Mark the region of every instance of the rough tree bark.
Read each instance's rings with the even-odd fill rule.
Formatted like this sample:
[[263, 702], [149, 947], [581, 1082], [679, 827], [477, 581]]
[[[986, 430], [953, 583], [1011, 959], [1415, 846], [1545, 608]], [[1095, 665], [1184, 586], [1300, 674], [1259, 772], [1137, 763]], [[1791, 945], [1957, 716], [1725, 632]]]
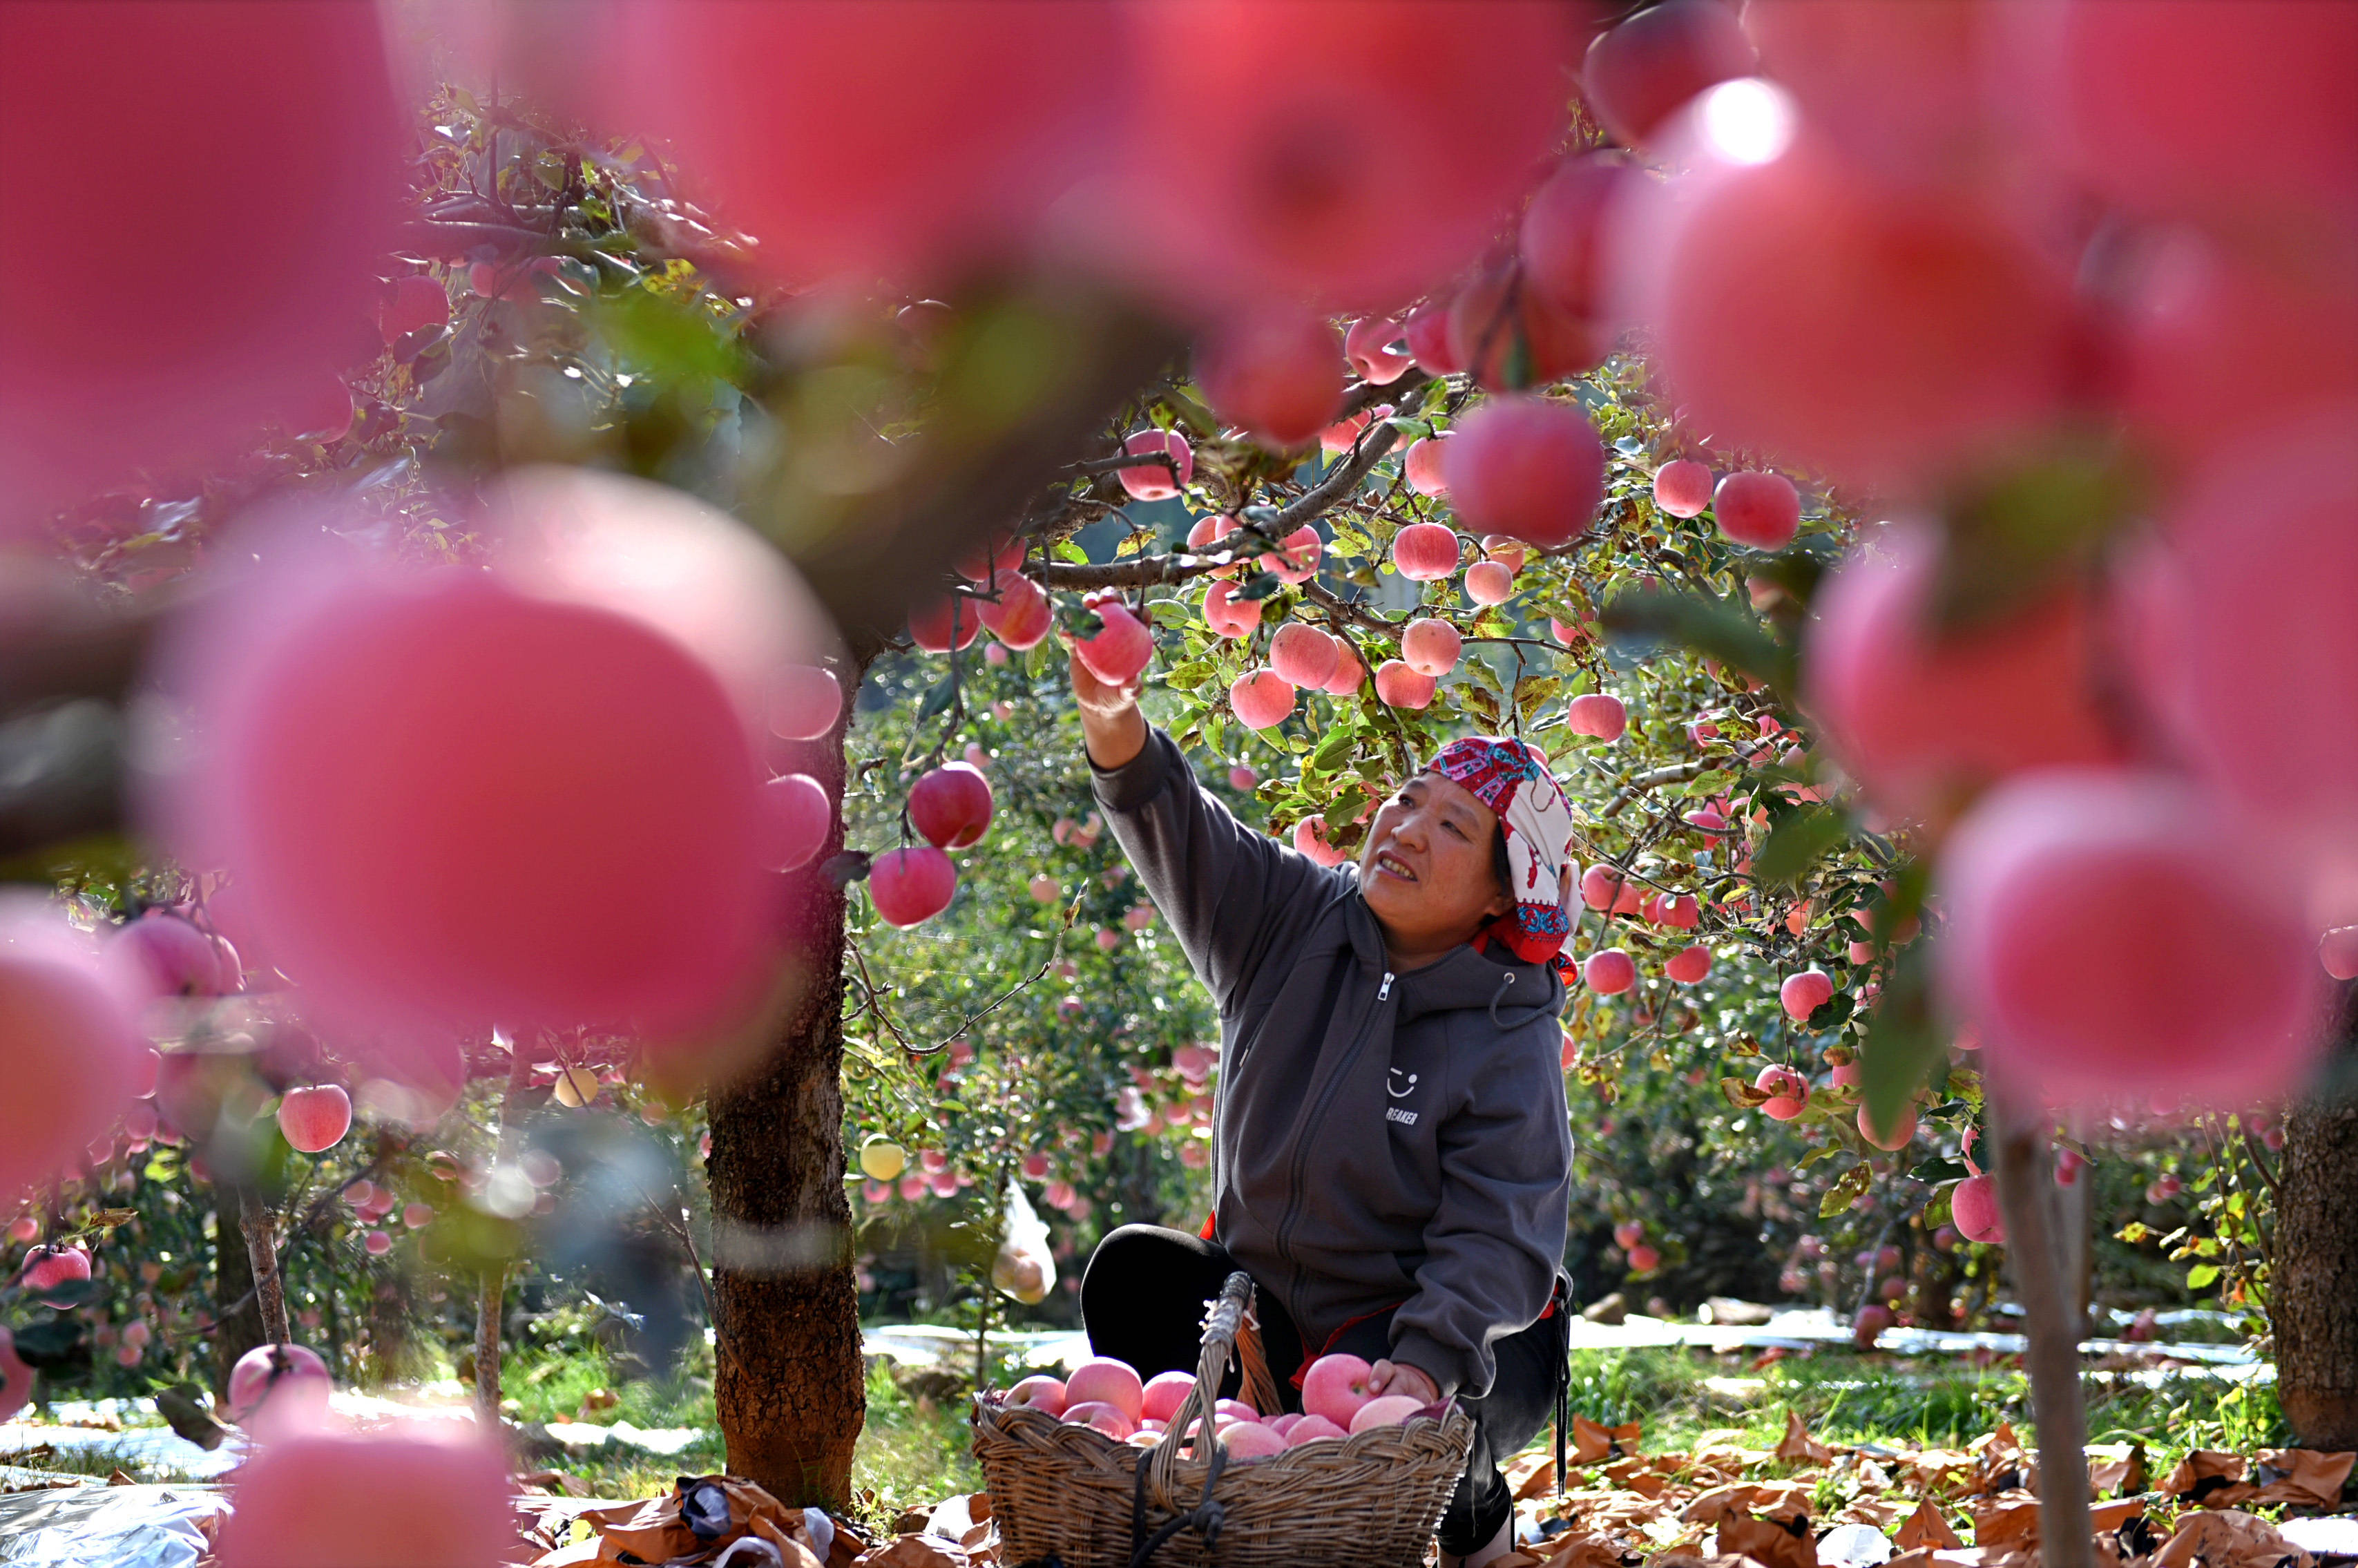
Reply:
[[241, 1187], [239, 1218], [246, 1245], [264, 1341], [275, 1345], [287, 1344], [290, 1337], [284, 1292], [284, 1281], [279, 1269], [276, 1221], [271, 1205], [253, 1187]]
[[[753, 1480], [789, 1504], [849, 1505], [853, 1447], [865, 1422], [865, 1384], [849, 1236], [841, 1086], [846, 897], [819, 870], [843, 846], [840, 814], [819, 856], [784, 881], [782, 908], [806, 981], [778, 1028], [775, 1049], [758, 1070], [710, 1096], [707, 1110], [713, 1148], [707, 1166], [713, 1214], [712, 1298], [716, 1332], [715, 1397], [730, 1473]], [[845, 719], [832, 735], [810, 745], [803, 766], [839, 800], [846, 781]], [[857, 691], [865, 658], [838, 671], [847, 691]]]
[[239, 1358], [251, 1350], [267, 1343], [242, 1216], [242, 1194], [238, 1187], [226, 1183], [215, 1184], [215, 1233], [214, 1289], [215, 1309], [213, 1393], [216, 1407], [226, 1404], [230, 1374]]
[[2285, 1414], [2302, 1446], [2331, 1451], [2358, 1447], [2358, 986], [2345, 989], [2332, 1068], [2320, 1091], [2296, 1106], [2288, 1119], [2277, 1193], [2269, 1304], [2277, 1363], [2277, 1393]]
[[2085, 1422], [2078, 1349], [2082, 1325], [2071, 1303], [2057, 1223], [2057, 1191], [2048, 1151], [2049, 1122], [1992, 1100], [1989, 1130], [1996, 1155], [1995, 1169], [2007, 1238], [2007, 1262], [2025, 1312], [2028, 1346], [2026, 1360], [2032, 1386], [2041, 1509], [2039, 1551], [2045, 1568], [2090, 1568], [2093, 1558]]
[[[480, 1427], [488, 1432], [501, 1431], [503, 1319], [507, 1266], [504, 1262], [489, 1265], [481, 1272], [475, 1339], [475, 1411]], [[515, 1159], [520, 1130], [517, 1101], [529, 1084], [531, 1054], [520, 1040], [512, 1047], [510, 1072], [502, 1100], [496, 1161], [503, 1164]]]

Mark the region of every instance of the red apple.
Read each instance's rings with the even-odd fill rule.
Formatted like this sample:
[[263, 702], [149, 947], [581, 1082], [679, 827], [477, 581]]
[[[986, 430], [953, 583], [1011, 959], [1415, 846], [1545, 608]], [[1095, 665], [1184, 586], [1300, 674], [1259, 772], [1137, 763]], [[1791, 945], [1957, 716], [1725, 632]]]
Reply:
[[1760, 1108], [1772, 1119], [1790, 1122], [1806, 1109], [1810, 1090], [1807, 1080], [1792, 1069], [1779, 1065], [1771, 1065], [1763, 1068], [1755, 1079], [1754, 1087], [1769, 1093], [1771, 1097]]
[[1346, 862], [1351, 858], [1347, 853], [1333, 846], [1328, 838], [1325, 823], [1322, 818], [1314, 816], [1303, 819], [1293, 829], [1293, 841], [1294, 849], [1323, 866], [1336, 866]]
[[1952, 1215], [1957, 1228], [1967, 1239], [1985, 1244], [2002, 1245], [2005, 1239], [2005, 1227], [1993, 1177], [1984, 1174], [1973, 1174], [1959, 1183], [1952, 1194]]
[[972, 606], [983, 627], [1007, 647], [1018, 652], [1029, 650], [1046, 638], [1054, 625], [1053, 609], [1045, 592], [1029, 577], [1016, 572], [1001, 572], [996, 579], [1000, 596], [996, 602], [984, 599]]
[[1442, 497], [1447, 494], [1446, 480], [1442, 469], [1442, 453], [1447, 432], [1418, 439], [1408, 447], [1402, 457], [1403, 473], [1408, 488], [1416, 494], [1432, 497]]
[[109, 964], [118, 971], [128, 989], [147, 997], [208, 997], [222, 994], [221, 963], [215, 945], [189, 921], [153, 909], [144, 916], [119, 928], [108, 945]]
[[276, 1119], [289, 1146], [300, 1152], [316, 1154], [334, 1146], [343, 1139], [352, 1123], [352, 1105], [346, 1091], [337, 1085], [322, 1085], [290, 1089], [282, 1098]]
[[1444, 450], [1444, 468], [1453, 505], [1462, 521], [1479, 531], [1505, 533], [1544, 550], [1562, 546], [1586, 532], [1602, 500], [1605, 458], [1601, 438], [1576, 405], [1529, 396], [1499, 396], [1489, 399], [1460, 419]]
[[1322, 688], [1335, 675], [1341, 650], [1334, 638], [1317, 628], [1302, 622], [1290, 621], [1280, 626], [1270, 645], [1271, 666], [1281, 679], [1295, 687]]
[[1916, 1108], [1911, 1105], [1901, 1108], [1893, 1119], [1887, 1122], [1879, 1122], [1872, 1117], [1866, 1104], [1861, 1104], [1856, 1114], [1856, 1125], [1862, 1138], [1875, 1148], [1895, 1152], [1905, 1148], [1912, 1141], [1918, 1130], [1919, 1120]]
[[1093, 1357], [1082, 1362], [1066, 1380], [1067, 1419], [1071, 1419], [1073, 1407], [1091, 1402], [1104, 1402], [1121, 1411], [1134, 1426], [1141, 1411], [1142, 1384], [1134, 1368], [1117, 1358]]
[[1127, 685], [1141, 672], [1152, 657], [1153, 643], [1149, 628], [1117, 599], [1102, 599], [1091, 607], [1101, 623], [1098, 634], [1077, 641], [1075, 650], [1084, 665], [1103, 683], [1119, 687]]
[[969, 647], [983, 632], [979, 600], [960, 593], [945, 593], [920, 602], [910, 610], [907, 623], [913, 643], [924, 652], [946, 653]]
[[1636, 984], [1637, 973], [1634, 962], [1625, 949], [1611, 947], [1592, 953], [1583, 964], [1583, 979], [1591, 989], [1600, 995], [1613, 995], [1627, 991]]
[[1227, 581], [1214, 581], [1207, 588], [1203, 606], [1206, 621], [1217, 635], [1232, 640], [1249, 636], [1260, 625], [1263, 601], [1255, 600], [1239, 600], [1235, 597], [1236, 585]]
[[1287, 1428], [1284, 1433], [1289, 1449], [1316, 1442], [1338, 1440], [1349, 1435], [1348, 1427], [1323, 1415], [1311, 1413], [1303, 1415]]
[[243, 1423], [253, 1422], [267, 1407], [274, 1423], [296, 1416], [319, 1416], [327, 1411], [332, 1379], [326, 1363], [316, 1352], [298, 1345], [265, 1345], [245, 1352], [232, 1368], [224, 1408], [231, 1420]]
[[1566, 159], [1533, 195], [1521, 218], [1518, 246], [1524, 283], [1557, 309], [1576, 319], [1595, 319], [1603, 309], [1597, 254], [1599, 227], [1607, 206], [1637, 172], [1632, 166], [1611, 155], [1585, 154]]
[[[397, 240], [406, 117], [393, 92], [378, 16], [365, 6], [220, 3], [200, 7], [0, 5], [0, 56], [9, 66], [0, 102], [0, 145], [15, 150], [0, 187], [0, 207], [21, 220], [0, 243], [0, 299], [41, 302], [38, 310], [14, 309], [0, 342], [0, 384], [15, 389], [0, 427], [0, 539], [16, 540], [45, 524], [49, 514], [133, 480], [135, 467], [164, 479], [215, 470], [274, 420], [289, 428], [317, 427], [319, 395], [368, 342], [376, 272]], [[156, 239], [170, 234], [172, 286], [156, 287]], [[178, 167], [211, 171], [201, 181], [157, 179], [158, 153]]]
[[1328, 321], [1306, 310], [1262, 308], [1227, 317], [1197, 342], [1194, 363], [1196, 379], [1215, 414], [1277, 449], [1303, 446], [1332, 420], [1344, 397], [1344, 341]]
[[1369, 1363], [1356, 1356], [1339, 1352], [1325, 1355], [1313, 1361], [1303, 1377], [1301, 1400], [1307, 1417], [1321, 1418], [1347, 1432], [1358, 1411], [1373, 1399], [1367, 1383], [1372, 1369]]
[[1649, 1245], [1641, 1243], [1628, 1249], [1628, 1260], [1630, 1270], [1637, 1274], [1650, 1274], [1659, 1268], [1660, 1263], [1660, 1255], [1658, 1249]]
[[1368, 384], [1387, 384], [1400, 378], [1414, 362], [1412, 355], [1396, 351], [1393, 345], [1406, 346], [1401, 341], [1405, 330], [1402, 322], [1394, 317], [1368, 317], [1353, 322], [1345, 336], [1345, 351], [1355, 372]]
[[1664, 514], [1680, 518], [1693, 518], [1710, 507], [1714, 493], [1713, 472], [1705, 463], [1682, 459], [1664, 463], [1656, 472], [1653, 487], [1654, 503]]
[[980, 840], [992, 818], [993, 799], [990, 783], [979, 771], [961, 761], [929, 771], [913, 785], [907, 801], [911, 825], [930, 842], [944, 849], [965, 849]]
[[793, 871], [808, 862], [825, 844], [834, 820], [834, 808], [822, 784], [809, 775], [795, 773], [771, 780], [763, 787], [762, 800], [764, 833], [763, 865], [780, 872]]
[[169, 659], [174, 681], [210, 740], [197, 765], [157, 791], [168, 835], [193, 862], [230, 868], [272, 961], [302, 982], [307, 1013], [405, 1038], [492, 1020], [525, 1029], [632, 1022], [653, 1034], [686, 1038], [756, 1001], [772, 959], [760, 860], [760, 784], [747, 719], [716, 668], [644, 619], [595, 603], [608, 563], [590, 562], [578, 584], [558, 566], [541, 575], [414, 568], [291, 532], [271, 536], [261, 565], [211, 594]]
[[1799, 1022], [1805, 1022], [1833, 997], [1834, 988], [1829, 976], [1814, 968], [1785, 977], [1779, 987], [1779, 1002], [1789, 1017]]
[[1713, 496], [1714, 517], [1723, 535], [1734, 542], [1758, 550], [1778, 551], [1790, 543], [1798, 532], [1801, 512], [1798, 491], [1784, 475], [1766, 470], [1746, 470], [1730, 473], [1720, 481]]
[[1143, 1384], [1141, 1409], [1142, 1418], [1166, 1423], [1175, 1416], [1180, 1406], [1194, 1388], [1195, 1378], [1192, 1372], [1170, 1370], [1157, 1374]]
[[1410, 313], [1405, 329], [1405, 341], [1418, 367], [1436, 378], [1465, 372], [1467, 363], [1457, 352], [1450, 334], [1450, 308], [1455, 297], [1444, 295], [1420, 306]]
[[1481, 605], [1497, 605], [1505, 603], [1514, 596], [1514, 569], [1500, 561], [1484, 560], [1468, 566], [1465, 574], [1465, 589], [1469, 600]]
[[1421, 709], [1430, 705], [1437, 688], [1434, 677], [1422, 675], [1400, 659], [1384, 661], [1376, 670], [1375, 682], [1378, 698], [1390, 707]]
[[1176, 475], [1161, 464], [1141, 465], [1116, 470], [1122, 486], [1133, 498], [1142, 501], [1172, 500], [1192, 478], [1194, 463], [1191, 446], [1176, 431], [1148, 428], [1131, 433], [1125, 441], [1124, 451], [1131, 456], [1148, 453], [1168, 454], [1176, 467]]
[[222, 1568], [284, 1568], [294, 1563], [339, 1568], [386, 1563], [492, 1563], [502, 1560], [514, 1541], [506, 1454], [495, 1441], [461, 1422], [414, 1421], [365, 1435], [330, 1425], [298, 1422], [261, 1445], [238, 1470], [230, 1511], [220, 1525], [214, 1547]]
[[1592, 736], [1608, 741], [1618, 740], [1627, 729], [1627, 709], [1621, 699], [1610, 694], [1590, 693], [1573, 698], [1567, 706], [1565, 728], [1569, 733]]
[[1431, 617], [1421, 617], [1412, 621], [1401, 634], [1401, 648], [1404, 663], [1420, 675], [1437, 677], [1447, 674], [1457, 665], [1462, 647], [1461, 634], [1446, 622]]
[[90, 1280], [92, 1273], [91, 1255], [79, 1245], [37, 1246], [27, 1250], [17, 1282], [28, 1294], [38, 1297], [71, 1282]]
[[[1139, 246], [1167, 278], [1195, 293], [1307, 300], [1316, 308], [1390, 308], [1441, 281], [1478, 249], [1564, 130], [1564, 70], [1574, 42], [1568, 16], [1549, 7], [1487, 0], [1375, 0], [1353, 6], [1346, 27], [1326, 0], [1209, 0], [1124, 13], [1139, 32], [1130, 101], [1138, 142], [1128, 153]], [[1174, 168], [1174, 135], [1184, 137], [1184, 200], [1174, 200], [1168, 180], [1139, 173]], [[1368, 114], [1385, 117], [1385, 155], [1363, 156]]]
[[2055, 770], [2023, 775], [1987, 793], [1949, 834], [1936, 869], [1935, 892], [1947, 911], [1935, 970], [1947, 1007], [1980, 1036], [1986, 1074], [2050, 1105], [2138, 1101], [2221, 1107], [2245, 1106], [2293, 1089], [2317, 1059], [2320, 978], [2298, 881], [2271, 873], [2269, 858], [2248, 848], [2212, 801], [2178, 780], [2150, 773]]
[[871, 897], [880, 916], [891, 925], [907, 928], [932, 917], [948, 905], [957, 889], [957, 871], [946, 853], [929, 844], [891, 850], [872, 860], [869, 881]]
[[1257, 1422], [1239, 1421], [1218, 1432], [1218, 1440], [1227, 1446], [1232, 1460], [1244, 1460], [1268, 1456], [1282, 1453], [1289, 1446], [1285, 1436]]
[[1895, 1325], [1897, 1318], [1888, 1306], [1875, 1302], [1860, 1309], [1855, 1318], [1854, 1341], [1860, 1349], [1873, 1348], [1881, 1333]]
[[447, 324], [450, 319], [449, 298], [444, 286], [431, 276], [406, 275], [385, 286], [376, 311], [376, 321], [384, 344], [391, 346], [410, 332], [425, 327]]
[[1698, 93], [1715, 83], [1752, 74], [1756, 52], [1733, 7], [1709, 0], [1665, 0], [1597, 36], [1589, 48], [1581, 76], [1582, 94], [1607, 129], [1625, 146], [1638, 146]]
[[1935, 487], [1959, 469], [1996, 458], [2051, 423], [2084, 372], [2085, 341], [2064, 272], [2028, 242], [2013, 218], [1969, 188], [1883, 186], [1800, 122], [1790, 97], [1757, 80], [1713, 87], [1690, 113], [1696, 137], [1685, 170], [1666, 183], [1644, 185], [1616, 214], [1607, 246], [1617, 311], [1648, 333], [1654, 368], [1692, 422], [1721, 441], [1824, 470], [1844, 481], [1900, 493]]
[[1285, 582], [1298, 584], [1308, 580], [1316, 574], [1323, 553], [1323, 544], [1314, 525], [1304, 524], [1283, 539], [1280, 551], [1261, 553], [1258, 562], [1262, 569], [1272, 573]]
[[1335, 675], [1322, 687], [1325, 692], [1336, 697], [1349, 697], [1357, 694], [1366, 677], [1365, 666], [1345, 641], [1337, 638], [1337, 662]]
[[844, 695], [840, 684], [830, 671], [816, 665], [789, 665], [776, 673], [769, 711], [769, 726], [772, 733], [784, 740], [816, 740], [831, 731], [842, 710]]
[[1452, 354], [1465, 362], [1475, 383], [1487, 392], [1506, 393], [1538, 387], [1589, 369], [1600, 362], [1609, 349], [1609, 337], [1597, 320], [1568, 314], [1522, 280], [1516, 265], [1502, 262], [1487, 267], [1459, 291], [1448, 308]]
[[1460, 542], [1453, 530], [1440, 524], [1415, 523], [1400, 529], [1391, 545], [1391, 557], [1395, 568], [1401, 577], [1419, 581], [1445, 579], [1456, 570], [1460, 555]]
[[1270, 730], [1292, 714], [1295, 704], [1295, 687], [1271, 668], [1252, 670], [1231, 684], [1229, 690], [1230, 706], [1238, 721], [1254, 730]]
[[1709, 974], [1712, 965], [1712, 955], [1709, 948], [1700, 944], [1683, 949], [1666, 962], [1663, 972], [1671, 979], [1682, 984], [1698, 983]]
[[1066, 1389], [1064, 1382], [1051, 1376], [1035, 1375], [1020, 1379], [1008, 1393], [1005, 1402], [1010, 1405], [1036, 1409], [1052, 1417], [1062, 1418], [1067, 1407]]
[[126, 994], [97, 943], [67, 922], [61, 909], [29, 891], [0, 892], [0, 1078], [8, 1087], [0, 1097], [0, 1192], [12, 1193], [56, 1175], [92, 1141], [106, 1133], [136, 1096], [137, 1081], [153, 1058], [133, 1021], [139, 995]]

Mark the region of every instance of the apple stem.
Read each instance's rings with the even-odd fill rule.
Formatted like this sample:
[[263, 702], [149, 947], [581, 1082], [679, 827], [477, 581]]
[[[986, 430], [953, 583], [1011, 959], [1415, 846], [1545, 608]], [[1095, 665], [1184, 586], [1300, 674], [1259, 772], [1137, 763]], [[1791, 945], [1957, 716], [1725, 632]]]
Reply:
[[2025, 1310], [2039, 1476], [2040, 1551], [2044, 1568], [2091, 1568], [2093, 1559], [2089, 1476], [2085, 1451], [2085, 1416], [2079, 1362], [2080, 1328], [2065, 1293], [2047, 1139], [2037, 1119], [1991, 1097], [1988, 1141], [1996, 1154], [1994, 1172], [2007, 1233], [2006, 1259]]

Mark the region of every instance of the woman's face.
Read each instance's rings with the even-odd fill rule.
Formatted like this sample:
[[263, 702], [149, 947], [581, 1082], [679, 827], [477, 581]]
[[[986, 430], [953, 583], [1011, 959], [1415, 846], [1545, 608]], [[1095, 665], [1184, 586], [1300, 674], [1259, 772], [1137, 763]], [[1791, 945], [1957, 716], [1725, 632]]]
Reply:
[[1436, 954], [1470, 939], [1493, 917], [1507, 911], [1510, 903], [1495, 871], [1493, 842], [1498, 830], [1497, 814], [1469, 790], [1434, 772], [1416, 774], [1373, 817], [1359, 860], [1361, 892], [1397, 951]]

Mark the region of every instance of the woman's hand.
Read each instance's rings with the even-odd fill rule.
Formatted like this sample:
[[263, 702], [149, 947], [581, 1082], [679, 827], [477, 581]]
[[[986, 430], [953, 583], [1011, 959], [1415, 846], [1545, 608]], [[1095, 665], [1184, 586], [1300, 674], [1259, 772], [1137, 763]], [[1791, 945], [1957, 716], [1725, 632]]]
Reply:
[[1376, 1362], [1370, 1369], [1368, 1385], [1370, 1396], [1407, 1395], [1429, 1405], [1441, 1398], [1437, 1384], [1427, 1373], [1411, 1365], [1383, 1359]]
[[1135, 758], [1145, 746], [1148, 728], [1137, 704], [1138, 684], [1134, 681], [1118, 687], [1105, 682], [1090, 670], [1075, 651], [1070, 659], [1070, 680], [1078, 708], [1088, 757], [1099, 769], [1117, 769]]

